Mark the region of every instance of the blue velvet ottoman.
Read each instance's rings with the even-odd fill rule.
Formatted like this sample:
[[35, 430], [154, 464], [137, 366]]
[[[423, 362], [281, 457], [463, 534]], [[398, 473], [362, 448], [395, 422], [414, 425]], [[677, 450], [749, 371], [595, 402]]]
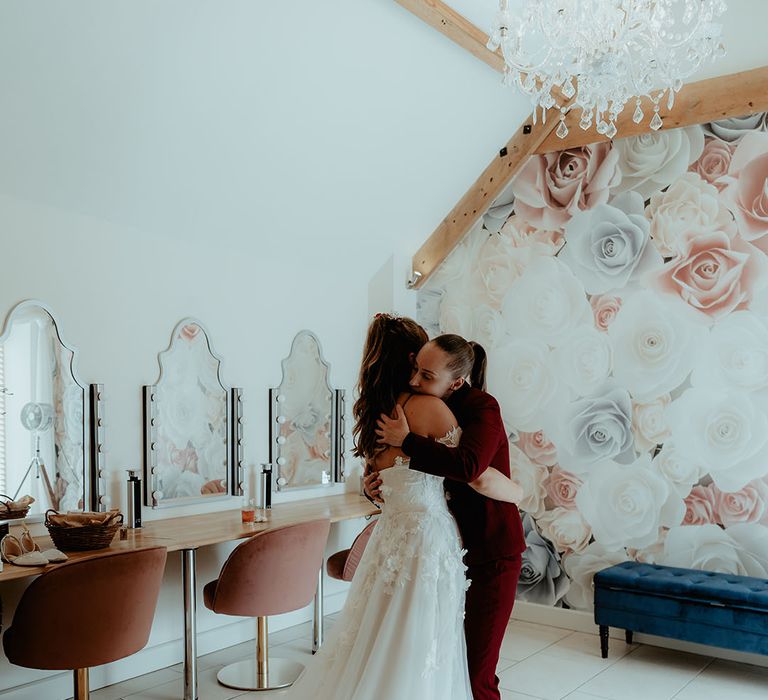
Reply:
[[760, 654], [768, 654], [768, 581], [758, 578], [631, 562], [625, 562], [598, 572], [594, 577], [594, 618], [600, 629], [602, 658], [607, 658], [609, 627], [624, 628], [628, 644], [634, 631]]

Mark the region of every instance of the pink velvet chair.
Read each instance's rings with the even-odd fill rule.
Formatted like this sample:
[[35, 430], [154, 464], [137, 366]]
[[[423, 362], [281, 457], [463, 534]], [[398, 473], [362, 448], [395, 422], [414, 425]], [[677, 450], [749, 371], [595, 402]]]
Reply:
[[16, 609], [12, 624], [3, 636], [3, 646], [9, 662], [23, 667], [50, 670], [74, 670], [74, 700], [86, 700], [89, 696], [88, 669], [132, 655], [143, 648], [148, 641], [166, 562], [166, 548], [159, 547], [132, 551], [119, 551], [91, 559], [78, 560], [63, 564], [39, 576], [25, 591]]
[[365, 527], [358, 535], [353, 542], [351, 548], [336, 553], [329, 557], [327, 562], [326, 569], [329, 576], [335, 579], [350, 582], [352, 579], [376, 524], [375, 520]]
[[207, 584], [203, 592], [205, 606], [216, 613], [257, 618], [256, 658], [228, 665], [217, 673], [218, 682], [228, 687], [244, 690], [266, 690], [290, 686], [305, 668], [301, 663], [277, 658], [269, 659], [267, 618], [271, 615], [286, 613], [307, 606], [314, 598], [330, 527], [330, 520], [317, 520], [259, 532], [241, 544], [232, 552], [222, 568], [218, 579]]

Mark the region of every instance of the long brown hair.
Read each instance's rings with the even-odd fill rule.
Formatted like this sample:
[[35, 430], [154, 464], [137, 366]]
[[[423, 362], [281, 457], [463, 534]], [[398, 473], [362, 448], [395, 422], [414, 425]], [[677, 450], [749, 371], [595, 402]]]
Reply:
[[353, 455], [370, 460], [382, 447], [377, 443], [376, 423], [382, 413], [391, 415], [400, 394], [407, 391], [413, 368], [413, 357], [429, 339], [422, 327], [410, 318], [392, 316], [388, 314], [377, 314], [369, 327], [364, 349], [358, 384], [358, 397], [353, 408], [354, 425], [353, 432], [354, 442]]

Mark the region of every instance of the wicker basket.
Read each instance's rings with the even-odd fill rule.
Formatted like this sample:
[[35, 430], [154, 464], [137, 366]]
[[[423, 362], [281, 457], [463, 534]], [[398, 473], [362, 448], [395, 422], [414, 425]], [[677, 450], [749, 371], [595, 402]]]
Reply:
[[80, 551], [95, 550], [109, 547], [118, 529], [122, 526], [123, 520], [122, 512], [118, 515], [110, 525], [91, 525], [76, 527], [59, 526], [51, 523], [48, 517], [50, 513], [58, 515], [57, 511], [50, 509], [45, 513], [45, 524], [55, 547], [62, 551]]
[[29, 506], [23, 509], [14, 510], [9, 508], [8, 504], [14, 500], [4, 494], [0, 494], [0, 521], [13, 520], [25, 518], [29, 512], [30, 508]]

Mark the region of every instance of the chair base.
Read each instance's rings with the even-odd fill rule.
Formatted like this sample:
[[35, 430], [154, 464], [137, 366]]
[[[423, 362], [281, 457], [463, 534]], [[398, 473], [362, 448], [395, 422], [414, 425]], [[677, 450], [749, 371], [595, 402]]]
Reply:
[[73, 700], [89, 700], [90, 696], [89, 691], [89, 668], [82, 668], [73, 670], [74, 690], [74, 695]]
[[304, 665], [298, 662], [278, 658], [269, 658], [268, 673], [265, 679], [257, 673], [256, 661], [249, 659], [225, 666], [217, 674], [217, 679], [220, 684], [233, 689], [258, 691], [263, 690], [273, 690], [288, 687], [296, 681], [304, 669]]

